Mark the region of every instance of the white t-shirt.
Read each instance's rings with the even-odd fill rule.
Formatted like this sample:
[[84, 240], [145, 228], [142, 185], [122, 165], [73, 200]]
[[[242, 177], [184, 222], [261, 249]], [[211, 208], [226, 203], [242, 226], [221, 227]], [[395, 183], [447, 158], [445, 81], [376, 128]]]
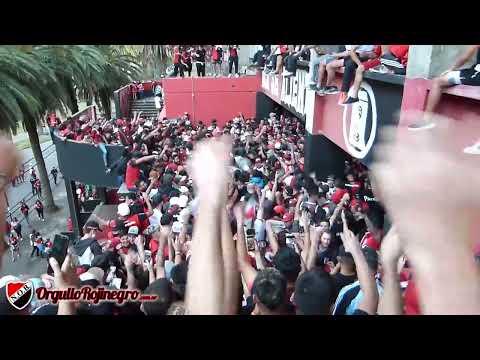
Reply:
[[156, 208], [153, 210], [153, 214], [149, 219], [150, 225], [157, 226], [161, 225], [160, 224], [160, 220], [162, 216], [162, 215], [161, 211]]

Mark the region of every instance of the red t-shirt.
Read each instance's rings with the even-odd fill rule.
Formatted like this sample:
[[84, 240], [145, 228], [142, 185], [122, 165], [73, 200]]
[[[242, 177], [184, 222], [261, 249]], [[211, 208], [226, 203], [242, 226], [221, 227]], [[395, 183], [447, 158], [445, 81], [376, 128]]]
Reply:
[[408, 57], [409, 45], [391, 45], [390, 48], [390, 52], [399, 59], [400, 59], [401, 63], [405, 65], [408, 61]]
[[348, 191], [345, 189], [338, 189], [332, 194], [331, 199], [331, 201], [336, 204], [339, 204], [342, 198]]
[[136, 187], [135, 183], [139, 180], [140, 180], [140, 168], [137, 166], [131, 165], [130, 161], [127, 165], [126, 173], [125, 177], [125, 181], [127, 188], [134, 188]]
[[95, 130], [94, 129], [91, 133], [92, 139], [96, 145], [103, 142], [103, 139], [99, 132]]
[[168, 164], [166, 168], [170, 169], [175, 172], [177, 171], [178, 167], [175, 163], [172, 163]]
[[232, 57], [237, 57], [238, 55], [237, 48], [236, 48], [232, 46], [230, 47], [229, 48], [229, 56]]
[[178, 64], [180, 61], [180, 57], [181, 55], [178, 49], [176, 48], [174, 51], [174, 55], [173, 62], [174, 64]]

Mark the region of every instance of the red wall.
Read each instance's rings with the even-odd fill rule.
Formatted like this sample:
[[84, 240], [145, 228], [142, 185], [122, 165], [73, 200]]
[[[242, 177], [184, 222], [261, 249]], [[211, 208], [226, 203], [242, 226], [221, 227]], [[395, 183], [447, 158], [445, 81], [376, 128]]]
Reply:
[[163, 85], [165, 96], [164, 102], [165, 110], [165, 116], [168, 118], [174, 118], [180, 116], [185, 112], [189, 113], [193, 121], [202, 121], [209, 124], [212, 119], [217, 119], [217, 123], [221, 126], [230, 120], [240, 112], [246, 117], [254, 117], [256, 110], [256, 92], [260, 90], [261, 77], [253, 76], [246, 76], [238, 78], [174, 78], [164, 79]]
[[[474, 124], [478, 124], [478, 130], [467, 132], [460, 132], [458, 136], [451, 139], [452, 147], [461, 152], [464, 147], [472, 144], [480, 138], [480, 88], [470, 86], [458, 85], [445, 91], [438, 107], [437, 112], [442, 115], [447, 116], [459, 122], [474, 119]], [[423, 111], [425, 107], [427, 98], [431, 85], [431, 80], [423, 79], [405, 79], [404, 91], [400, 121], [399, 132], [399, 136], [408, 136], [412, 133], [405, 129], [409, 124], [410, 120], [405, 113], [409, 111]]]

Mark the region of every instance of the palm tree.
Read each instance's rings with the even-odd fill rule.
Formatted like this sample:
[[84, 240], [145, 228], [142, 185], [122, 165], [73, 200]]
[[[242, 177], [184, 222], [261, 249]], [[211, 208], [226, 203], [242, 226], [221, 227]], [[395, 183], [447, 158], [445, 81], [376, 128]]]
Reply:
[[69, 109], [72, 114], [78, 112], [77, 94], [88, 102], [97, 97], [105, 114], [111, 118], [111, 106], [110, 100], [114, 90], [132, 81], [142, 71], [131, 55], [119, 53], [113, 46], [73, 45], [46, 45], [32, 46], [25, 45], [21, 46], [0, 46], [0, 129], [9, 130], [15, 135], [18, 123], [22, 124], [28, 134], [34, 156], [37, 163], [39, 176], [44, 188], [46, 209], [56, 209], [40, 145], [37, 128], [47, 112], [58, 110], [65, 114]]
[[46, 112], [58, 109], [65, 111], [65, 106], [68, 102], [64, 88], [59, 85], [47, 58], [42, 54], [36, 52], [34, 46], [18, 48], [11, 46], [0, 46], [0, 128], [9, 129], [16, 134], [17, 123], [21, 122], [28, 134], [34, 156], [37, 164], [39, 176], [44, 188], [45, 200], [45, 207], [50, 210], [56, 209], [40, 145], [37, 129], [37, 124], [41, 123], [43, 117]]
[[96, 96], [99, 100], [98, 103], [106, 118], [111, 118], [111, 100], [114, 91], [138, 78], [138, 77], [141, 72], [141, 67], [137, 62], [135, 57], [131, 55], [122, 53], [112, 45], [100, 45], [96, 47], [101, 52], [105, 59], [105, 67], [103, 73], [103, 77], [106, 81], [102, 84], [98, 84], [96, 90]]
[[171, 57], [171, 45], [117, 45], [118, 50], [122, 53], [130, 55], [136, 58], [138, 62], [142, 65], [146, 73], [142, 75], [146, 78], [158, 78], [163, 74], [164, 74]]

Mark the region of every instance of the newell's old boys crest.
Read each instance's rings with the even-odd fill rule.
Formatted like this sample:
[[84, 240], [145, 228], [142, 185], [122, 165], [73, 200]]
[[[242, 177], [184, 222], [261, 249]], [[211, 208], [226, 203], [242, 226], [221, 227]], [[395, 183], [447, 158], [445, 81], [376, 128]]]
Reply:
[[369, 83], [363, 82], [358, 95], [359, 101], [349, 106], [345, 106], [343, 116], [343, 133], [346, 147], [351, 155], [357, 158], [362, 159], [366, 157], [373, 145], [375, 139], [377, 127], [377, 107], [374, 93]]
[[17, 309], [20, 310], [24, 309], [31, 301], [33, 296], [34, 288], [32, 282], [28, 281], [11, 281], [6, 284], [6, 292], [7, 298], [11, 305]]

